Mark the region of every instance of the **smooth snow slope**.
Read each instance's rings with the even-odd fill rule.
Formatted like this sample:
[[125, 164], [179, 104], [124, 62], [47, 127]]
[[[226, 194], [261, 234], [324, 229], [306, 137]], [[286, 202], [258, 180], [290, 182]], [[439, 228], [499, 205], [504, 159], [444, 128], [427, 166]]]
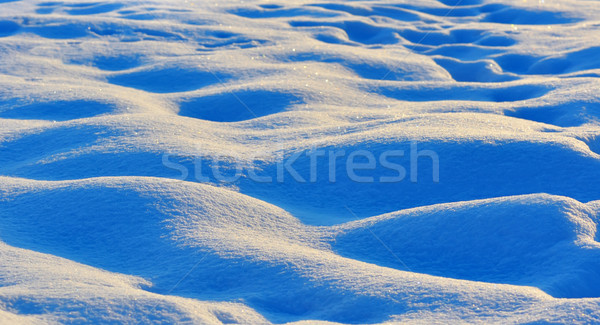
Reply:
[[[600, 7], [593, 1], [576, 0], [270, 1], [49, 1], [0, 1], [0, 323], [312, 323], [319, 322], [360, 323], [410, 322], [419, 323], [600, 323], [600, 186]], [[347, 174], [345, 158], [328, 164], [327, 153], [343, 151], [347, 154], [365, 149], [376, 157], [402, 149], [406, 156], [392, 161], [406, 168], [402, 182], [358, 182]], [[357, 173], [380, 180], [395, 174], [377, 163], [374, 170]], [[439, 182], [433, 158], [424, 154], [411, 165], [410, 154], [434, 152], [439, 159]], [[282, 161], [292, 161], [298, 175], [279, 175]], [[223, 181], [239, 166], [244, 168], [234, 181]], [[310, 155], [315, 149], [326, 153], [313, 164]], [[256, 181], [256, 174], [274, 181]]]

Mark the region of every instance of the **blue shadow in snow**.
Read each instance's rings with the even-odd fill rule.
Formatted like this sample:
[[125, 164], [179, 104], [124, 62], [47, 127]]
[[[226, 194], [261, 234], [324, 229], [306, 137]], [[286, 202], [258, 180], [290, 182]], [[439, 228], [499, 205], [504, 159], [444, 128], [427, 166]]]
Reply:
[[129, 73], [119, 74], [108, 77], [108, 81], [113, 84], [142, 90], [155, 93], [167, 93], [191, 91], [226, 80], [228, 76], [214, 74], [210, 72], [191, 68], [179, 67], [167, 67], [133, 72]]
[[181, 103], [179, 114], [183, 116], [218, 122], [234, 122], [246, 120], [277, 113], [283, 111], [289, 106], [302, 100], [299, 96], [289, 93], [275, 91], [259, 90], [242, 90], [244, 91], [226, 92], [197, 98]]
[[0, 118], [35, 120], [48, 120], [63, 121], [75, 119], [91, 117], [108, 113], [117, 109], [113, 104], [88, 100], [74, 100], [72, 101], [59, 101], [36, 103], [20, 106], [12, 107], [6, 110], [0, 112]]

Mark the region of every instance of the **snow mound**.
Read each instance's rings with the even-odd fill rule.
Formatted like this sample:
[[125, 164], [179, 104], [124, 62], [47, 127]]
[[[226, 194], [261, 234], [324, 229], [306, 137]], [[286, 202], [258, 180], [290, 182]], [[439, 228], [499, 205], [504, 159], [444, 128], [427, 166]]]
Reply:
[[[574, 272], [572, 282], [567, 284], [558, 271], [580, 271], [585, 263], [593, 263], [597, 243], [593, 241], [595, 224], [588, 216], [593, 210], [573, 200], [542, 195], [478, 201], [416, 209], [332, 227], [307, 227], [283, 210], [252, 198], [213, 186], [156, 178], [119, 177], [53, 182], [44, 182], [10, 178], [2, 178], [2, 235], [7, 244], [55, 255], [105, 270], [139, 276], [146, 279], [116, 276], [138, 289], [140, 295], [176, 294], [205, 301], [235, 297], [274, 321], [297, 320], [307, 317], [341, 322], [358, 321], [363, 322], [382, 321], [391, 316], [403, 314], [407, 309], [415, 310], [427, 291], [427, 306], [452, 300], [455, 308], [469, 308], [473, 300], [492, 311], [497, 300], [508, 295], [520, 296], [515, 302], [523, 308], [535, 308], [541, 304], [555, 309], [552, 299], [533, 288], [449, 279], [447, 276], [461, 278], [460, 268], [438, 267], [451, 259], [471, 272], [467, 278], [485, 277], [489, 282], [518, 282], [522, 285], [538, 285], [545, 290], [565, 294], [568, 287], [572, 296], [597, 293], [597, 287], [591, 287], [597, 277], [585, 277]], [[514, 211], [520, 212], [521, 231], [500, 237], [484, 233], [490, 224], [511, 226]], [[535, 217], [526, 218], [526, 205], [533, 212], [546, 205], [546, 212], [553, 212], [536, 232], [527, 226], [536, 222]], [[556, 270], [536, 270], [536, 259], [542, 259], [552, 252], [552, 244], [564, 256], [554, 252]], [[437, 276], [405, 272], [392, 257], [413, 251], [416, 256], [406, 260], [416, 268], [412, 272], [429, 273]], [[512, 263], [519, 266], [508, 275], [492, 277], [488, 269]], [[365, 232], [378, 234], [398, 253], [389, 254]], [[22, 282], [24, 276], [39, 277], [39, 268], [51, 262], [40, 262], [35, 270], [12, 276]], [[467, 237], [477, 232], [479, 237], [466, 252], [459, 249]], [[466, 218], [485, 213], [486, 207], [498, 216], [466, 222]], [[418, 233], [416, 239], [405, 241], [394, 230], [404, 233]], [[39, 305], [58, 304], [52, 314], [59, 313], [62, 303], [34, 300]], [[58, 276], [64, 273], [58, 266], [43, 276]], [[25, 313], [24, 303], [14, 302], [15, 308]], [[100, 317], [88, 310], [90, 314], [77, 311], [83, 317]], [[114, 277], [103, 271], [102, 278], [112, 282]], [[6, 258], [5, 267], [19, 267]], [[99, 272], [90, 267], [76, 266], [89, 269], [85, 274]], [[445, 225], [441, 235], [435, 223]], [[112, 291], [106, 299], [118, 299]], [[184, 316], [184, 311], [174, 311], [174, 315]], [[552, 275], [561, 280], [551, 284]], [[141, 307], [137, 307], [142, 315], [148, 313]], [[56, 299], [66, 299], [62, 291]], [[44, 283], [43, 279], [24, 282]], [[109, 203], [119, 199], [118, 207]], [[528, 254], [525, 262], [519, 254]], [[130, 313], [124, 308], [118, 315]], [[58, 258], [28, 252], [52, 259]], [[95, 281], [93, 286], [106, 286]], [[495, 257], [486, 257], [493, 250]], [[429, 242], [427, 235], [437, 239]], [[359, 254], [366, 251], [368, 258]]]
[[[587, 205], [568, 198], [545, 195], [522, 196], [456, 203], [406, 210], [342, 225], [332, 241], [334, 249], [343, 255], [381, 265], [403, 269], [409, 267], [411, 271], [479, 281], [537, 286], [555, 297], [573, 298], [578, 297], [598, 297], [600, 290], [598, 257], [600, 245], [595, 239], [597, 229], [596, 212]], [[397, 252], [398, 256], [390, 254], [389, 250]], [[386, 245], [377, 245], [379, 240]]]
[[159, 322], [170, 323], [190, 322], [207, 324], [240, 323], [266, 323], [267, 321], [251, 309], [238, 303], [205, 302], [173, 296], [153, 294], [140, 288], [149, 286], [149, 282], [138, 277], [115, 274], [53, 256], [12, 247], [0, 242], [0, 269], [3, 275], [1, 282], [0, 296], [3, 302], [0, 312], [0, 321], [8, 323], [31, 324], [57, 324], [81, 321], [99, 323]]

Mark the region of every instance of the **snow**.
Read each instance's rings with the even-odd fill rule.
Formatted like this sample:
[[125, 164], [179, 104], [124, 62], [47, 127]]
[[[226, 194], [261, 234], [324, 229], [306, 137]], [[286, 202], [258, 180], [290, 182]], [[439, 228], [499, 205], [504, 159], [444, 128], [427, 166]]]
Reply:
[[0, 323], [192, 323], [196, 324], [467, 323], [600, 323], [600, 187], [600, 81], [600, 8], [592, 0], [508, 0], [242, 1], [14, 1], [0, 1]]

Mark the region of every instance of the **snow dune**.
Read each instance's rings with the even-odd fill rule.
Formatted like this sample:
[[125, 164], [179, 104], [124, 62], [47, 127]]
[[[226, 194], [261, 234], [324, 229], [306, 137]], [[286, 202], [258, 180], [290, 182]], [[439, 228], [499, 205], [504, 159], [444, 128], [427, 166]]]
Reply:
[[[312, 318], [345, 322], [383, 321], [382, 315], [430, 311], [431, 305], [451, 303], [462, 308], [476, 301], [480, 308], [493, 310], [498, 298], [522, 308], [533, 309], [528, 317], [547, 317], [546, 312], [533, 312], [540, 303], [551, 309], [560, 306], [541, 291], [528, 288], [447, 279], [449, 277], [538, 286], [557, 296], [582, 297], [593, 295], [598, 289], [597, 265], [599, 246], [594, 240], [596, 210], [573, 200], [545, 195], [522, 196], [420, 208], [330, 227], [306, 227], [284, 210], [241, 194], [207, 185], [153, 178], [120, 177], [54, 182], [43, 182], [12, 178], [3, 179], [2, 193], [13, 193], [13, 198], [3, 200], [3, 239], [7, 244], [45, 253], [53, 253], [104, 270], [141, 276], [153, 282], [136, 285], [156, 294], [177, 294], [201, 300], [239, 298], [256, 308], [288, 314], [287, 319]], [[28, 312], [16, 297], [10, 306], [22, 313]], [[182, 270], [195, 270], [181, 282], [177, 282]], [[22, 207], [38, 205], [42, 208], [23, 211]], [[402, 256], [390, 255], [386, 248], [392, 249]], [[410, 264], [410, 274], [399, 261]], [[380, 248], [377, 237], [387, 245]], [[114, 277], [103, 272], [102, 279]], [[426, 307], [417, 307], [427, 299]], [[5, 246], [9, 252], [17, 249]]]
[[[420, 1], [162, 1], [15, 1], [0, 2], [0, 323], [321, 323], [600, 323], [600, 246], [597, 226], [600, 219], [600, 100], [598, 94], [600, 67], [599, 7], [591, 1], [434, 0]], [[350, 172], [346, 167], [353, 160], [371, 166]]]

